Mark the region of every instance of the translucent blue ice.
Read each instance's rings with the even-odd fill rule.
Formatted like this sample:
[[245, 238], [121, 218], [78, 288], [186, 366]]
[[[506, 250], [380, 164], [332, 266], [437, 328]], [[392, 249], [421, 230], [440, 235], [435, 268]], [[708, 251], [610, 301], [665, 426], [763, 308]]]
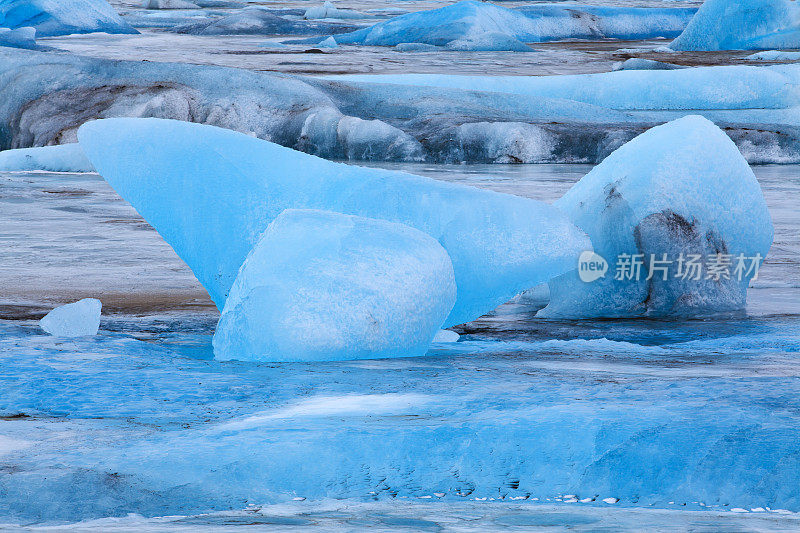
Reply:
[[404, 223], [435, 237], [452, 257], [459, 297], [444, 327], [476, 319], [521, 292], [572, 268], [577, 255], [589, 246], [587, 238], [556, 209], [534, 200], [436, 181], [408, 174], [333, 163], [238, 133], [209, 126], [156, 119], [109, 119], [87, 123], [79, 131], [81, 147], [100, 174], [155, 228], [192, 269], [218, 307], [222, 308], [241, 264], [269, 223], [287, 208], [320, 209]]
[[106, 0], [6, 0], [0, 3], [0, 26], [14, 29], [27, 26], [34, 27], [38, 36], [50, 36], [80, 33], [102, 32], [118, 34], [139, 33], [122, 20]]
[[538, 314], [544, 317], [617, 317], [703, 314], [744, 310], [748, 283], [757, 273], [772, 244], [773, 226], [763, 195], [754, 174], [731, 140], [714, 124], [700, 116], [689, 116], [649, 130], [613, 153], [554, 204], [590, 236], [595, 252], [608, 262], [608, 270], [603, 277], [579, 275], [579, 270], [592, 270], [587, 264], [550, 282], [550, 304]]
[[734, 2], [727, 0], [706, 0], [697, 13], [680, 36], [671, 43], [670, 47], [676, 50], [720, 50], [789, 49], [800, 48], [800, 6], [796, 0], [738, 0]]
[[[338, 42], [342, 44], [355, 44], [393, 46], [403, 43], [422, 43], [440, 46], [453, 42], [484, 42], [493, 34], [499, 43], [541, 42], [562, 39], [606, 38], [637, 39], [675, 36], [683, 29], [694, 13], [694, 9], [665, 9], [543, 5], [531, 6], [513, 10], [486, 2], [464, 0], [442, 8], [405, 14], [343, 36]], [[498, 50], [515, 48], [502, 48], [498, 45], [494, 49]], [[483, 44], [480, 49], [492, 49]], [[459, 49], [467, 49], [463, 43]]]
[[57, 172], [92, 172], [94, 169], [76, 142], [68, 144], [33, 148], [28, 148], [0, 151], [0, 171], [34, 171], [39, 170]]
[[440, 244], [430, 236], [408, 226], [385, 221], [315, 210], [286, 210], [278, 216], [259, 239], [242, 266], [231, 289], [214, 336], [214, 357], [221, 360], [280, 361], [324, 361], [422, 356], [452, 309], [456, 298], [456, 286], [451, 260]]
[[0, 28], [0, 46], [28, 49], [33, 49], [37, 48], [35, 39], [36, 35], [36, 30], [31, 27], [21, 27], [16, 29], [4, 28]]

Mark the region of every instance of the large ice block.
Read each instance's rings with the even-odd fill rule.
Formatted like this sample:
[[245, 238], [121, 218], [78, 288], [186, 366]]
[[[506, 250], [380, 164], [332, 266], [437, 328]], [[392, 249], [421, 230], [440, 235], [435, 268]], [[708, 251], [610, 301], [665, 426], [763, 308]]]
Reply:
[[669, 46], [676, 50], [741, 50], [764, 49], [789, 49], [800, 48], [800, 5], [794, 0], [706, 0], [681, 35], [676, 38]]
[[106, 0], [6, 0], [0, 3], [0, 27], [16, 28], [27, 27], [35, 27], [37, 36], [53, 36], [80, 33], [102, 32], [117, 34], [133, 34], [138, 32], [120, 18]]
[[713, 123], [699, 116], [688, 116], [649, 130], [613, 153], [554, 204], [588, 234], [598, 257], [584, 257], [572, 272], [561, 275], [550, 282], [550, 303], [538, 316], [571, 318], [688, 315], [740, 310], [744, 308], [749, 281], [755, 276], [772, 243], [773, 227], [760, 187], [752, 171], [731, 140]]
[[214, 358], [261, 361], [321, 361], [423, 356], [455, 303], [456, 287], [452, 264], [448, 254], [434, 238], [411, 227], [386, 221], [315, 210], [287, 210], [280, 214], [268, 227], [246, 259], [231, 289], [214, 337]]
[[555, 208], [537, 201], [407, 174], [334, 163], [228, 130], [203, 125], [157, 119], [108, 119], [86, 123], [78, 132], [82, 149], [98, 171], [164, 238], [188, 264], [221, 310], [237, 272], [260, 235], [277, 215], [289, 208], [320, 209], [398, 222], [423, 231], [439, 241], [452, 258], [458, 289], [458, 299], [444, 327], [474, 320], [523, 291], [572, 268], [579, 253], [590, 246], [587, 238]]

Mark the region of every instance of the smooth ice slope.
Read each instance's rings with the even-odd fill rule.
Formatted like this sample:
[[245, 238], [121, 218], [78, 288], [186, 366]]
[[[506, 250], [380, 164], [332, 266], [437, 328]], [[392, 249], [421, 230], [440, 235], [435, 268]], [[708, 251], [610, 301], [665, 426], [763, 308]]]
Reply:
[[447, 253], [435, 239], [411, 227], [385, 221], [315, 210], [286, 210], [275, 219], [260, 238], [242, 266], [232, 287], [214, 336], [214, 355], [219, 360], [292, 361], [321, 361], [423, 356], [456, 301], [456, 288], [452, 264]]
[[787, 49], [800, 48], [800, 3], [795, 0], [706, 0], [682, 34], [669, 45], [674, 50], [742, 50], [765, 49]]
[[102, 306], [100, 300], [87, 298], [74, 303], [68, 304], [55, 308], [39, 321], [39, 325], [48, 334], [59, 337], [79, 337], [96, 335], [98, 331]]
[[458, 299], [444, 327], [471, 321], [523, 291], [572, 268], [579, 253], [590, 246], [586, 237], [555, 209], [537, 201], [437, 181], [404, 173], [363, 168], [330, 162], [238, 133], [208, 126], [156, 119], [109, 119], [87, 123], [79, 130], [80, 145], [97, 170], [157, 230], [191, 268], [221, 309], [238, 271], [262, 231], [281, 211], [291, 208], [321, 209], [402, 223], [421, 230], [439, 241], [452, 258], [458, 289]]
[[6, 0], [0, 3], [0, 26], [14, 29], [29, 26], [35, 28], [38, 36], [52, 36], [82, 33], [101, 32], [117, 34], [133, 34], [138, 32], [121, 19], [113, 8], [104, 0]]
[[639, 39], [676, 36], [686, 25], [694, 13], [693, 9], [650, 9], [580, 6], [532, 6], [513, 10], [486, 2], [465, 0], [439, 9], [405, 14], [346, 35], [336, 40], [341, 44], [356, 44], [386, 46], [395, 46], [402, 43], [421, 43], [443, 46], [454, 41], [466, 41], [483, 40], [487, 35], [503, 36], [507, 40], [527, 42], [541, 42], [562, 39], [612, 38]]
[[77, 143], [61, 145], [0, 151], [0, 171], [31, 171], [72, 172], [94, 172], [93, 167]]
[[[582, 179], [555, 204], [589, 235], [595, 251], [608, 262], [609, 269], [605, 276], [590, 282], [581, 281], [576, 270], [560, 276], [550, 282], [550, 303], [539, 316], [570, 318], [687, 315], [744, 309], [748, 284], [756, 271], [751, 269], [754, 256], [766, 257], [772, 242], [773, 226], [760, 187], [747, 163], [727, 136], [711, 122], [699, 116], [688, 116], [650, 130], [618, 149]], [[617, 268], [623, 255], [642, 255], [640, 270]], [[688, 265], [693, 255], [702, 264], [699, 271]], [[743, 257], [745, 270], [737, 274], [740, 253]]]

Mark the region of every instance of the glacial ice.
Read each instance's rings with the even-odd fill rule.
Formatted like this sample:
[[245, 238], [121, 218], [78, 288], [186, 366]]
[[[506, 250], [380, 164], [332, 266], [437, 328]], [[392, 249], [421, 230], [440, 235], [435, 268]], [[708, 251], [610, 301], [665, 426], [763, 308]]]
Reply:
[[37, 37], [54, 36], [80, 33], [103, 32], [117, 34], [134, 34], [138, 32], [121, 19], [113, 8], [104, 0], [6, 0], [0, 3], [0, 26], [14, 29], [28, 26], [36, 29]]
[[755, 53], [744, 58], [748, 60], [767, 61], [800, 61], [800, 51], [794, 51], [770, 50]]
[[[487, 48], [489, 34], [508, 43], [521, 42], [541, 42], [563, 39], [608, 38], [631, 39], [645, 39], [677, 36], [696, 11], [691, 8], [634, 8], [546, 5], [525, 7], [514, 10], [488, 3], [471, 0], [463, 0], [441, 8], [405, 14], [343, 36], [336, 40], [341, 44], [358, 44], [380, 46], [392, 46], [412, 42], [443, 46], [454, 41], [463, 42], [480, 41], [484, 49], [504, 50], [508, 48]], [[467, 49], [463, 45], [457, 49]]]
[[70, 144], [0, 151], [0, 171], [35, 171], [66, 172], [94, 172], [93, 167], [77, 143]]
[[549, 283], [550, 304], [537, 315], [552, 318], [624, 317], [677, 315], [682, 316], [741, 310], [745, 306], [748, 283], [772, 245], [773, 225], [759, 185], [752, 171], [731, 140], [713, 123], [699, 116], [688, 116], [649, 130], [613, 153], [596, 167], [554, 204], [589, 235], [595, 252], [608, 262], [608, 272], [601, 278], [588, 282], [580, 277], [577, 269], [556, 278]]
[[288, 19], [275, 14], [266, 9], [259, 7], [247, 7], [221, 18], [208, 21], [201, 21], [178, 26], [173, 29], [175, 32], [196, 35], [303, 35], [342, 33], [352, 31], [355, 27], [338, 23], [316, 22]]
[[683, 66], [669, 63], [641, 58], [630, 58], [623, 62], [614, 69], [617, 70], [675, 70], [688, 68]]
[[[648, 127], [691, 113], [701, 114], [723, 127], [751, 163], [800, 163], [800, 65], [705, 67], [667, 71], [627, 71], [589, 75], [533, 76], [359, 75], [320, 79], [209, 66], [147, 62], [113, 61], [0, 47], [0, 148], [19, 148], [76, 142], [76, 129], [88, 119], [121, 116], [144, 116], [201, 122], [238, 131], [322, 157], [355, 160], [453, 162], [596, 163]], [[75, 74], [67, 76], [52, 76], [54, 67]]]
[[800, 6], [796, 0], [740, 0], [733, 2], [726, 0], [706, 0], [683, 32], [669, 45], [672, 49], [685, 51], [706, 50], [746, 50], [793, 49], [800, 48]]
[[0, 28], [0, 46], [28, 49], [36, 49], [37, 45], [35, 40], [36, 34], [35, 28], [29, 27], [21, 27], [16, 29]]
[[468, 322], [488, 312], [523, 291], [572, 268], [579, 253], [589, 246], [588, 239], [554, 208], [537, 201], [414, 176], [410, 174], [350, 166], [324, 160], [238, 133], [203, 125], [156, 119], [109, 119], [86, 123], [79, 131], [80, 145], [99, 173], [162, 235], [192, 270], [221, 309], [239, 269], [260, 234], [281, 211], [291, 208], [320, 209], [402, 223], [423, 231], [438, 240], [451, 256], [458, 288], [458, 300], [443, 327]]
[[[496, 93], [516, 95], [528, 101], [561, 98], [624, 113], [623, 121], [628, 127], [602, 127], [609, 135], [600, 143], [581, 137], [593, 129], [573, 129], [569, 140], [545, 124], [535, 124], [558, 140], [557, 146], [572, 146], [579, 141], [588, 149], [591, 145], [595, 150], [594, 161], [598, 162], [609, 153], [648, 127], [690, 114], [699, 114], [720, 125], [737, 145], [750, 163], [799, 163], [800, 157], [800, 64], [763, 66], [726, 66], [700, 67], [671, 70], [629, 70], [587, 75], [529, 76], [482, 76], [419, 74], [330, 76], [329, 79], [353, 83], [386, 84], [386, 90], [398, 92], [398, 85], [419, 90], [423, 87], [456, 90], [467, 86], [483, 94]], [[616, 145], [607, 152], [606, 147], [613, 145], [612, 130], [616, 136]], [[489, 150], [483, 150], [484, 158]]]
[[392, 222], [314, 210], [286, 210], [273, 221], [259, 238], [241, 267], [227, 299], [213, 340], [215, 357], [219, 360], [282, 361], [327, 361], [422, 356], [453, 307], [457, 295], [452, 263], [447, 253], [435, 239], [413, 228]]
[[53, 336], [60, 337], [73, 337], [92, 336], [97, 334], [99, 327], [102, 305], [99, 299], [86, 298], [79, 301], [55, 308], [39, 321], [39, 325], [44, 331]]
[[326, 1], [320, 6], [314, 6], [309, 8], [305, 11], [304, 18], [309, 20], [316, 19], [351, 19], [368, 18], [369, 16], [354, 10], [337, 8], [331, 1]]
[[144, 0], [142, 6], [146, 9], [199, 9], [200, 7], [195, 3], [188, 0]]

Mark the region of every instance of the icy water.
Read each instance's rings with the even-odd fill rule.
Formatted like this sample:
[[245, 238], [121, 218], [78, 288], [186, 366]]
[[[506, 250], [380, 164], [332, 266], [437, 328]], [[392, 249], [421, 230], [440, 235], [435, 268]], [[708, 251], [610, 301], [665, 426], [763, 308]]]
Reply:
[[[629, 320], [547, 321], [534, 318], [536, 298], [525, 298], [463, 328], [459, 343], [435, 345], [425, 358], [309, 364], [261, 364], [212, 361], [210, 338], [218, 315], [193, 276], [157, 234], [95, 174], [0, 173], [0, 307], [0, 514], [5, 522], [37, 528], [58, 524], [100, 530], [216, 530], [246, 526], [275, 530], [363, 530], [483, 531], [505, 527], [533, 530], [636, 531], [642, 522], [664, 529], [716, 531], [793, 531], [800, 527], [800, 221], [795, 202], [800, 191], [800, 166], [755, 167], [776, 226], [775, 245], [749, 295], [748, 314], [686, 321]], [[383, 165], [416, 173], [546, 200], [556, 199], [591, 167], [568, 165]], [[100, 336], [62, 341], [42, 334], [35, 321], [51, 306], [88, 295], [106, 303]]]

